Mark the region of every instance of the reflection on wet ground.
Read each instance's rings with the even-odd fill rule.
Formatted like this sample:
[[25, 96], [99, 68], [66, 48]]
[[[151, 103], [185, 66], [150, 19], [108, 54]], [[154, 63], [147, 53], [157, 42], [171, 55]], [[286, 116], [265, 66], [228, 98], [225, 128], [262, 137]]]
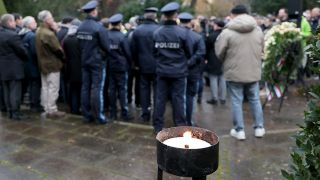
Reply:
[[[30, 114], [32, 119], [19, 122], [7, 119], [5, 112], [0, 115], [0, 180], [35, 180], [39, 179], [94, 180], [104, 179], [109, 180], [130, 180], [134, 179], [149, 180], [156, 179], [157, 175], [155, 136], [150, 125], [139, 122], [138, 117], [140, 111], [133, 106], [131, 110], [136, 117], [133, 122], [127, 122], [115, 121], [103, 126], [92, 124], [84, 124], [80, 116], [69, 115], [65, 118], [56, 120], [46, 119], [37, 114]], [[293, 140], [289, 137], [297, 131], [297, 125], [303, 123], [303, 112], [306, 107], [306, 98], [291, 96], [285, 101], [281, 114], [277, 110], [278, 101], [275, 100], [267, 106], [264, 112], [267, 134], [263, 139], [258, 139], [253, 136], [252, 121], [248, 105], [244, 105], [247, 140], [241, 142], [231, 138], [228, 134], [231, 127], [231, 116], [228, 102], [223, 106], [214, 106], [204, 103], [196, 105], [195, 118], [198, 126], [215, 131], [220, 137], [220, 168], [207, 179], [281, 179], [280, 169], [288, 168], [289, 156], [289, 147], [293, 145]], [[168, 103], [166, 115], [166, 127], [172, 126], [170, 108]], [[182, 179], [173, 175], [165, 174], [164, 179]], [[207, 88], [204, 96], [210, 98]]]

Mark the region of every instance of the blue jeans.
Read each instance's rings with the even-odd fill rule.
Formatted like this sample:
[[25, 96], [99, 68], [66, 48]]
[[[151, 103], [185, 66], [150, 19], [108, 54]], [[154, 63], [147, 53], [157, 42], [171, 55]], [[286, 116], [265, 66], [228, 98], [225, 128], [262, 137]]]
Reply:
[[209, 74], [210, 83], [210, 87], [212, 96], [212, 99], [217, 100], [226, 100], [226, 83], [224, 78], [223, 75], [217, 75]]
[[259, 128], [257, 127], [263, 128], [263, 124], [264, 122], [262, 108], [260, 101], [259, 94], [259, 82], [248, 83], [244, 83], [232, 82], [228, 81], [227, 84], [228, 91], [230, 95], [231, 104], [231, 108], [233, 117], [233, 121], [234, 129], [238, 130], [239, 131], [244, 129], [243, 114], [242, 103], [243, 105], [244, 94], [246, 95], [249, 101], [251, 111], [254, 121], [254, 128]]

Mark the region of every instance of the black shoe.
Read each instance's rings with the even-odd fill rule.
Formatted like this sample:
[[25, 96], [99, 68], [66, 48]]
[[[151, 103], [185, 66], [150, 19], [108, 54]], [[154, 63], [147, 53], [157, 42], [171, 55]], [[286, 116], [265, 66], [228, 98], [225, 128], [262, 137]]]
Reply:
[[98, 124], [103, 125], [108, 123], [108, 121], [106, 120], [102, 121], [99, 121]]
[[91, 123], [95, 121], [93, 117], [91, 116], [89, 117], [84, 117], [83, 122], [84, 123]]
[[41, 107], [31, 107], [30, 110], [32, 113], [39, 113], [44, 112], [43, 108]]
[[212, 99], [207, 101], [208, 104], [217, 105], [218, 101], [217, 103], [217, 100]]
[[128, 116], [122, 116], [122, 120], [126, 121], [130, 121], [134, 119], [134, 117], [130, 115], [126, 115]]
[[109, 120], [113, 121], [116, 120], [117, 120], [117, 115], [113, 114], [110, 114], [109, 116]]
[[202, 102], [202, 98], [198, 98], [197, 101], [198, 104], [201, 104]]
[[227, 104], [226, 103], [226, 100], [220, 100], [220, 104], [223, 105]]
[[19, 121], [21, 120], [25, 120], [30, 119], [30, 117], [20, 112], [15, 112], [13, 113], [12, 114], [11, 119]]
[[150, 122], [150, 117], [140, 117], [140, 121], [145, 122]]

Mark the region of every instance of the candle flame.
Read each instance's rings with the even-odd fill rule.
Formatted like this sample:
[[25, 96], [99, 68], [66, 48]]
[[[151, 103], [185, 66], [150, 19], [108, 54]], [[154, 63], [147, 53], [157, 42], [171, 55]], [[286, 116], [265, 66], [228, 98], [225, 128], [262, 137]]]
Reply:
[[192, 138], [192, 133], [190, 131], [186, 131], [183, 135], [183, 137], [188, 138]]

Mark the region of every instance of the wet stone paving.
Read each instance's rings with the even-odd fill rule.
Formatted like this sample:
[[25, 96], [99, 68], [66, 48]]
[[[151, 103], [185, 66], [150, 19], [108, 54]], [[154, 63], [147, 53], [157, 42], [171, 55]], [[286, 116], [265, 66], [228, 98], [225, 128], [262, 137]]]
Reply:
[[[133, 122], [114, 121], [106, 125], [84, 124], [80, 116], [67, 115], [65, 118], [56, 120], [47, 119], [37, 114], [27, 113], [33, 118], [23, 121], [13, 121], [6, 118], [6, 114], [2, 113], [0, 117], [0, 180], [153, 180], [157, 178], [156, 144], [155, 135], [150, 125], [139, 122], [138, 117], [139, 111], [132, 105], [131, 110], [136, 117]], [[303, 123], [303, 113], [306, 107], [307, 98], [294, 96], [291, 92], [285, 101], [281, 113], [277, 111], [279, 100], [274, 100], [268, 103], [264, 111], [265, 125], [268, 134], [262, 139], [255, 138], [251, 127], [252, 121], [248, 105], [244, 104], [244, 113], [246, 125], [246, 133], [247, 139], [243, 141], [237, 141], [229, 136], [231, 124], [230, 104], [213, 106], [206, 103], [204, 98], [202, 104], [196, 104], [195, 118], [197, 125], [216, 132], [220, 138], [219, 169], [214, 173], [208, 176], [207, 179], [259, 179], [263, 180], [274, 179], [282, 179], [280, 170], [288, 168], [290, 160], [289, 153], [294, 141], [291, 137], [298, 129], [297, 124]], [[166, 115], [166, 127], [172, 126], [170, 108], [168, 103]], [[163, 179], [167, 180], [186, 179], [192, 179], [178, 177], [165, 173]], [[210, 98], [209, 89], [206, 89], [204, 97]]]

